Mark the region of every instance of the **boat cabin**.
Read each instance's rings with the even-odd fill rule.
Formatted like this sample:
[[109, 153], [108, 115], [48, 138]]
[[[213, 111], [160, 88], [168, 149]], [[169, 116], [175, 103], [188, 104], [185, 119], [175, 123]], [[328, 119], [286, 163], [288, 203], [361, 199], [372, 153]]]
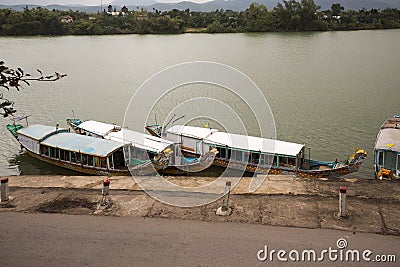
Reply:
[[205, 128], [190, 126], [176, 125], [169, 128], [166, 132], [166, 139], [172, 141], [176, 143], [181, 144], [182, 151], [191, 154], [199, 154], [200, 146], [201, 141], [202, 141], [214, 133], [218, 132], [218, 129]]
[[130, 144], [129, 150], [125, 150], [125, 156], [130, 159], [130, 165], [135, 165], [147, 160], [152, 160], [164, 151], [168, 149], [176, 151], [174, 142], [169, 141], [161, 138], [146, 134], [127, 129], [113, 124], [109, 124], [91, 120], [82, 122], [76, 126], [76, 132], [84, 135], [97, 137], [126, 144]]
[[41, 125], [31, 125], [18, 131], [18, 140], [24, 148], [36, 155], [50, 162], [55, 161], [59, 161], [58, 165], [67, 164], [73, 166], [79, 166], [85, 168], [92, 168], [100, 170], [121, 170], [125, 169], [123, 150], [124, 144], [119, 142], [71, 133], [66, 129], [59, 129], [56, 127]]
[[262, 138], [258, 137], [220, 132], [215, 132], [203, 141], [203, 151], [207, 151], [215, 147], [219, 152], [216, 157], [218, 159], [237, 162], [242, 162], [263, 167], [273, 166], [271, 167], [294, 168], [298, 169], [303, 165], [304, 151], [304, 145], [276, 140]]
[[395, 116], [385, 121], [381, 128], [376, 140], [374, 154], [375, 152], [375, 173], [378, 178], [382, 176], [382, 175], [388, 178], [400, 177], [400, 116]]
[[42, 125], [31, 125], [22, 129], [22, 125], [17, 132], [17, 138], [21, 145], [26, 149], [36, 154], [40, 154], [40, 143], [47, 138], [55, 134], [69, 131], [66, 129], [60, 129], [57, 127]]
[[274, 166], [276, 167], [296, 169], [309, 167], [309, 162], [304, 162], [304, 151], [305, 145], [257, 137], [220, 132], [216, 129], [203, 128], [199, 127], [177, 125], [167, 129], [167, 139], [181, 143], [181, 148], [187, 150], [184, 152], [189, 152], [200, 155], [205, 154], [213, 148], [216, 148], [218, 152], [216, 156], [217, 160], [231, 161], [245, 163], [262, 166]]

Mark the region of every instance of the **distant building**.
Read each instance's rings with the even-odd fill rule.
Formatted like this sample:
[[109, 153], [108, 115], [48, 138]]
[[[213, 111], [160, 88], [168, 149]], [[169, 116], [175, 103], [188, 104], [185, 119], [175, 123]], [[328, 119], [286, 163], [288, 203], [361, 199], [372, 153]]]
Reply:
[[61, 17], [61, 23], [68, 23], [66, 24], [73, 22], [73, 17], [68, 15]]
[[114, 11], [110, 12], [106, 12], [107, 14], [114, 17], [117, 16], [124, 16], [128, 13], [123, 12]]
[[148, 16], [147, 11], [145, 9], [141, 8], [141, 10], [137, 12], [135, 12], [135, 16], [136, 20], [143, 21], [143, 20], [147, 20]]

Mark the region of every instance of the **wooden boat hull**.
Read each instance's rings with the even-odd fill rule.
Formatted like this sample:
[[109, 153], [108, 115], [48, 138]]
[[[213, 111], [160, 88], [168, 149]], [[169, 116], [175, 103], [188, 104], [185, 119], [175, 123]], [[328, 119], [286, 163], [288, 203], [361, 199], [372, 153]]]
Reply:
[[337, 168], [324, 170], [309, 170], [285, 168], [274, 167], [266, 168], [260, 167], [256, 165], [252, 164], [247, 164], [240, 162], [236, 162], [229, 164], [229, 160], [217, 159], [214, 160], [214, 165], [221, 167], [228, 167], [233, 169], [244, 170], [251, 173], [262, 173], [272, 175], [295, 175], [299, 177], [306, 178], [333, 178], [341, 176], [355, 172], [359, 169], [366, 155], [365, 151], [360, 150], [360, 152], [353, 155], [353, 159], [346, 165]]
[[130, 175], [128, 169], [124, 170], [108, 170], [100, 169], [93, 167], [93, 168], [85, 166], [83, 166], [79, 164], [72, 163], [54, 159], [46, 156], [38, 155], [26, 149], [25, 149], [28, 154], [29, 155], [34, 158], [53, 165], [78, 172], [91, 175], [110, 176], [126, 176]]

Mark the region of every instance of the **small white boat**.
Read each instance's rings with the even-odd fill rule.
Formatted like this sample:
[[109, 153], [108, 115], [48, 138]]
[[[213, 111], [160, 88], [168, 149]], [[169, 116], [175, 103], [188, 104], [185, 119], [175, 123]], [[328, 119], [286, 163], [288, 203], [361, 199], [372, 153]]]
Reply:
[[389, 118], [383, 123], [379, 132], [376, 139], [374, 151], [374, 165], [376, 178], [381, 179], [398, 179], [400, 176], [400, 118], [399, 114]]

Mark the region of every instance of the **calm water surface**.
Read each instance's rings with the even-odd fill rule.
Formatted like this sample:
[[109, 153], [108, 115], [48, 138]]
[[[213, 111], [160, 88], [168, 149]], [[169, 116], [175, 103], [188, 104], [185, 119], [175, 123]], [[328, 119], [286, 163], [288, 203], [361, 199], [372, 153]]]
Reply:
[[[53, 83], [36, 83], [18, 93], [5, 91], [6, 96], [15, 100], [20, 115], [31, 114], [30, 122], [52, 125], [59, 124], [65, 127], [65, 119], [72, 116], [72, 109], [79, 118], [101, 120], [107, 122], [122, 123], [125, 110], [130, 98], [140, 85], [153, 74], [169, 66], [183, 62], [199, 60], [215, 61], [229, 65], [248, 75], [260, 88], [269, 102], [275, 119], [278, 139], [305, 144], [311, 147], [311, 158], [323, 160], [345, 159], [352, 151], [353, 147], [365, 148], [369, 153], [369, 157], [358, 173], [350, 175], [358, 177], [372, 177], [373, 169], [372, 151], [376, 135], [382, 122], [391, 115], [400, 113], [400, 52], [400, 30], [373, 31], [304, 33], [220, 34], [148, 35], [40, 37], [22, 38], [0, 38], [1, 59], [11, 66], [20, 66], [34, 74], [36, 67], [47, 73], [54, 71], [69, 74], [63, 80]], [[0, 175], [23, 174], [73, 174], [70, 172], [41, 163], [20, 152], [20, 147], [6, 130], [7, 119], [1, 119], [0, 124]]]

